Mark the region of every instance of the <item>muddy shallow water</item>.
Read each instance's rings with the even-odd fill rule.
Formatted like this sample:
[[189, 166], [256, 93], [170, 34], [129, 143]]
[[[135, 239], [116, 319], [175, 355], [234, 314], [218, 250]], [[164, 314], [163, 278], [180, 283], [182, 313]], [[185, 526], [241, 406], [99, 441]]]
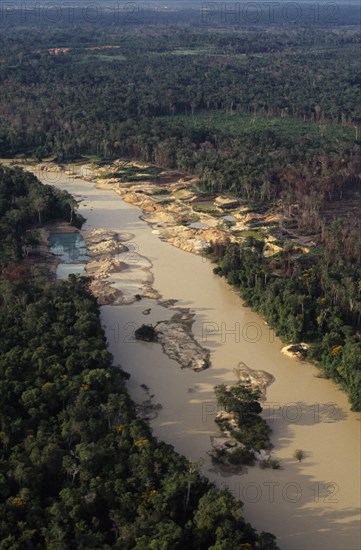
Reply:
[[[133, 250], [151, 261], [155, 289], [166, 299], [178, 299], [176, 306], [189, 308], [196, 313], [193, 331], [198, 341], [211, 350], [212, 367], [199, 373], [179, 368], [179, 364], [165, 356], [159, 344], [133, 341], [134, 330], [142, 323], [152, 323], [170, 318], [175, 312], [151, 299], [144, 299], [130, 305], [101, 307], [101, 315], [115, 364], [120, 364], [131, 376], [128, 386], [131, 396], [138, 401], [144, 400], [144, 390], [139, 386], [146, 383], [156, 403], [161, 403], [163, 407], [151, 424], [155, 434], [192, 460], [204, 459], [203, 472], [219, 486], [227, 485], [236, 497], [243, 499], [245, 516], [257, 529], [274, 532], [282, 550], [355, 550], [360, 548], [360, 416], [350, 412], [346, 396], [331, 382], [318, 378], [319, 371], [311, 365], [294, 360], [281, 354], [282, 343], [259, 316], [243, 306], [240, 298], [224, 281], [212, 273], [212, 266], [204, 258], [184, 252], [159, 239], [147, 224], [139, 218], [142, 213], [140, 209], [124, 202], [113, 192], [94, 188], [94, 184], [62, 175], [41, 173], [38, 177], [45, 183], [52, 183], [83, 199], [79, 210], [87, 219], [84, 229], [102, 228], [133, 234]], [[210, 438], [220, 434], [214, 420], [217, 409], [213, 392], [214, 384], [236, 382], [234, 370], [242, 361], [248, 368], [265, 370], [276, 378], [268, 389], [263, 414], [272, 427], [273, 457], [281, 460], [282, 470], [261, 470], [257, 465], [242, 475], [227, 476], [216, 472], [207, 454], [210, 449]], [[293, 457], [295, 449], [302, 449], [306, 457], [299, 463]]]

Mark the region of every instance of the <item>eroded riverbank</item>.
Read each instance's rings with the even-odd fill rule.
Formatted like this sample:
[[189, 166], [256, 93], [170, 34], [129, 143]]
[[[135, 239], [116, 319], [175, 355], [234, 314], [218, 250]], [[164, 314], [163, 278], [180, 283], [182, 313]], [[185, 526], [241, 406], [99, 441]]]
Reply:
[[[160, 240], [140, 218], [142, 212], [139, 208], [125, 203], [111, 190], [94, 189], [93, 184], [61, 176], [52, 183], [81, 198], [80, 211], [87, 219], [84, 230], [103, 229], [132, 234], [135, 250], [151, 262], [155, 289], [166, 299], [178, 299], [177, 306], [191, 309], [196, 314], [193, 331], [197, 340], [211, 351], [212, 367], [199, 373], [180, 368], [179, 364], [165, 356], [159, 344], [134, 342], [133, 331], [145, 321], [153, 324], [165, 318], [166, 311], [171, 319], [174, 312], [151, 299], [145, 299], [123, 307], [107, 306], [102, 307], [102, 317], [115, 361], [131, 374], [129, 389], [133, 399], [144, 399], [143, 383], [148, 386], [156, 402], [163, 406], [158, 415], [151, 423], [155, 434], [192, 460], [204, 459], [204, 472], [219, 485], [226, 484], [234, 494], [245, 501], [245, 517], [258, 528], [276, 533], [282, 550], [357, 550], [360, 546], [359, 526], [360, 482], [359, 416], [350, 412], [346, 396], [331, 382], [320, 379], [316, 368], [305, 362], [299, 363], [280, 353], [282, 344], [258, 316], [242, 306], [241, 300], [225, 282], [213, 274], [211, 267], [203, 257], [189, 254]], [[212, 437], [220, 435], [214, 420], [217, 410], [212, 387], [219, 383], [232, 383], [236, 381], [235, 369], [241, 360], [249, 369], [268, 371], [276, 380], [268, 387], [263, 413], [273, 429], [272, 440], [276, 457], [281, 460], [283, 470], [273, 471], [249, 468], [247, 474], [226, 476], [214, 470], [207, 454]], [[292, 457], [296, 448], [304, 449], [305, 459], [299, 463]], [[41, 174], [37, 174], [45, 183], [51, 183]]]

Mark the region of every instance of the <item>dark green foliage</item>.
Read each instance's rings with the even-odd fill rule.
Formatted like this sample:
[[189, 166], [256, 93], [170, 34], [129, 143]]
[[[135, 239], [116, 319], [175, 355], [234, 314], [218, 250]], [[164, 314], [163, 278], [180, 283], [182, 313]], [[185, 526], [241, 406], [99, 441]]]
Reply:
[[[71, 276], [69, 282], [53, 285], [44, 290], [34, 282], [25, 309], [19, 305], [11, 313], [3, 306], [0, 319], [2, 332], [0, 369], [1, 397], [1, 421], [2, 493], [0, 530], [3, 544], [19, 548], [24, 540], [29, 547], [100, 548], [150, 548], [158, 544], [167, 549], [180, 548], [208, 549], [209, 544], [224, 544], [233, 537], [240, 542], [260, 543], [262, 539], [244, 521], [240, 512], [242, 506], [228, 494], [217, 491], [197, 473], [190, 475], [187, 461], [175, 453], [172, 448], [155, 440], [146, 424], [136, 418], [133, 404], [128, 397], [124, 384], [125, 376], [119, 368], [111, 368], [111, 356], [107, 351], [95, 301], [88, 293], [85, 281]], [[218, 511], [216, 516], [209, 516], [210, 506]], [[190, 482], [190, 497], [186, 501]], [[217, 530], [222, 520], [222, 532]]]
[[135, 337], [138, 339], [143, 340], [148, 342], [152, 342], [157, 340], [157, 337], [155, 329], [152, 325], [148, 325], [144, 324], [142, 326], [135, 330]]
[[214, 390], [217, 400], [218, 405], [233, 417], [237, 426], [236, 428], [232, 427], [228, 419], [217, 420], [223, 429], [229, 430], [232, 436], [244, 446], [242, 447], [236, 447], [232, 452], [223, 450], [212, 453], [213, 458], [217, 461], [222, 462], [228, 462], [233, 465], [240, 464], [253, 464], [255, 458], [254, 451], [269, 448], [271, 445], [269, 437], [271, 430], [266, 421], [261, 418], [260, 415], [262, 408], [258, 400], [260, 397], [260, 390], [242, 384], [238, 384], [228, 387], [223, 384], [215, 386]]
[[37, 237], [35, 229], [48, 221], [56, 219], [64, 219], [80, 227], [84, 218], [74, 213], [78, 203], [65, 191], [61, 191], [49, 185], [42, 185], [34, 175], [19, 168], [8, 168], [0, 165], [0, 268], [21, 258], [26, 258], [31, 250], [37, 243]]
[[229, 282], [237, 287], [247, 303], [263, 315], [281, 338], [288, 342], [308, 341], [311, 345], [307, 355], [309, 359], [319, 364], [325, 375], [340, 383], [348, 393], [352, 409], [356, 411], [361, 410], [361, 343], [360, 338], [361, 300], [359, 284], [361, 276], [360, 260], [361, 238], [357, 229], [344, 223], [336, 222], [324, 231], [322, 245], [302, 258], [293, 258], [289, 249], [270, 258], [263, 257], [263, 244], [252, 238], [247, 238], [242, 245], [232, 244], [223, 248], [214, 247], [213, 258], [218, 264], [214, 271], [226, 277]]
[[[293, 261], [286, 252], [270, 260], [263, 257], [260, 243], [254, 240], [244, 244], [241, 255], [236, 248], [215, 252], [218, 263], [215, 272], [226, 276], [229, 283], [239, 288], [246, 302], [263, 314], [281, 337], [290, 342], [305, 340], [312, 342], [309, 358], [321, 364], [325, 375], [342, 383], [349, 393], [353, 410], [361, 409], [360, 324], [360, 226], [329, 228], [320, 213], [328, 201], [338, 208], [348, 188], [358, 188], [360, 169], [359, 34], [351, 30], [338, 33], [331, 30], [210, 32], [160, 29], [157, 33], [143, 29], [112, 31], [111, 42], [117, 48], [90, 52], [87, 48], [103, 46], [104, 36], [100, 29], [91, 34], [84, 27], [74, 35], [73, 30], [14, 31], [2, 35], [3, 56], [0, 67], [0, 153], [8, 155], [30, 151], [38, 158], [51, 154], [62, 160], [89, 154], [138, 158], [198, 174], [204, 184], [198, 189], [217, 193], [226, 190], [250, 200], [269, 205], [279, 204], [284, 211], [297, 205], [296, 224], [301, 231], [322, 232], [321, 248], [307, 258], [307, 265]], [[2, 266], [27, 255], [36, 242], [36, 234], [28, 228], [57, 216], [73, 217], [73, 207], [67, 196], [37, 186], [32, 176], [12, 175], [8, 180], [17, 197], [0, 197], [0, 212], [7, 211], [0, 228], [0, 262]], [[143, 170], [128, 167], [118, 176], [135, 181]], [[56, 46], [70, 46], [71, 52], [53, 56], [48, 49]], [[155, 180], [160, 170], [146, 168], [145, 173]], [[32, 190], [25, 204], [23, 193], [31, 184]], [[72, 223], [82, 223], [78, 216]]]
[[214, 391], [217, 399], [217, 403], [227, 412], [236, 414], [237, 421], [239, 425], [248, 425], [253, 423], [262, 410], [262, 408], [258, 401], [260, 395], [260, 391], [247, 386], [239, 384], [227, 388], [227, 385], [222, 384], [215, 387]]
[[249, 449], [245, 448], [237, 448], [237, 449], [233, 451], [234, 452], [228, 454], [228, 462], [232, 465], [237, 465], [241, 464], [246, 465], [254, 465], [255, 460], [253, 451]]
[[[299, 210], [298, 224], [319, 230], [319, 212], [324, 200], [339, 201], [346, 186], [360, 180], [360, 127], [359, 34], [355, 31], [342, 32], [311, 30], [212, 32], [158, 29], [157, 33], [143, 27], [132, 30], [113, 31], [108, 39], [114, 48], [100, 49], [104, 43], [104, 32], [79, 28], [75, 37], [72, 29], [24, 32], [12, 29], [12, 36], [4, 32], [2, 48], [4, 54], [0, 66], [0, 155], [29, 152], [38, 157], [53, 155], [60, 161], [86, 155], [139, 159], [197, 174], [207, 189], [218, 193], [228, 190], [240, 196], [270, 204], [280, 199], [286, 208], [296, 203]], [[131, 168], [119, 178], [135, 182], [140, 177]], [[51, 48], [68, 46], [70, 50], [56, 56]], [[155, 180], [158, 174], [155, 168], [149, 175]], [[18, 32], [19, 40], [13, 37]]]
[[300, 462], [304, 457], [304, 453], [301, 449], [297, 449], [294, 453], [294, 458]]
[[[5, 265], [0, 283], [0, 529], [1, 547], [15, 550], [56, 548], [65, 550], [159, 548], [166, 550], [206, 550], [212, 545], [216, 548], [231, 548], [232, 541], [258, 548], [276, 549], [275, 538], [268, 533], [257, 534], [241, 515], [242, 503], [234, 499], [229, 492], [216, 490], [187, 460], [174, 452], [173, 448], [155, 439], [146, 423], [137, 418], [134, 405], [125, 388], [126, 374], [119, 368], [114, 368], [100, 322], [98, 305], [88, 289], [89, 279], [71, 275], [66, 282], [52, 282], [38, 268], [29, 269], [29, 274], [20, 270], [25, 266], [18, 262], [12, 269], [17, 276], [9, 278]], [[16, 181], [21, 189], [21, 177], [37, 186], [35, 179], [17, 171]], [[16, 225], [16, 219], [8, 220], [6, 207], [1, 215], [0, 222]], [[14, 190], [10, 185], [3, 194], [6, 201]], [[3, 171], [0, 178], [8, 181], [9, 172]], [[33, 192], [25, 187], [24, 198]], [[35, 216], [31, 223], [39, 224]]]
[[264, 459], [266, 460], [261, 460], [259, 463], [260, 468], [263, 469], [271, 468], [272, 469], [280, 469], [280, 464], [278, 460], [272, 459]]

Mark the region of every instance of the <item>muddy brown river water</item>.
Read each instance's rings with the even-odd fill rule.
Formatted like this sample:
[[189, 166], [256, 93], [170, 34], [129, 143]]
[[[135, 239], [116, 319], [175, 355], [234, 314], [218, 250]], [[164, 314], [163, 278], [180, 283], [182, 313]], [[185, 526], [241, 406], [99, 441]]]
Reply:
[[[138, 208], [123, 202], [114, 192], [95, 188], [93, 183], [57, 174], [37, 174], [44, 183], [52, 183], [81, 199], [80, 212], [87, 220], [84, 229], [102, 228], [133, 234], [133, 250], [152, 261], [155, 288], [166, 299], [177, 299], [177, 306], [189, 308], [196, 313], [193, 329], [196, 339], [211, 351], [212, 368], [197, 373], [179, 368], [179, 364], [164, 355], [158, 343], [133, 342], [134, 329], [143, 323], [151, 323], [170, 318], [174, 311], [161, 305], [155, 300], [145, 299], [130, 305], [101, 307], [101, 316], [115, 364], [120, 364], [131, 376], [128, 386], [133, 400], [140, 401], [145, 398], [141, 384], [147, 384], [155, 402], [163, 405], [158, 415], [151, 423], [154, 433], [192, 461], [203, 459], [202, 471], [219, 486], [228, 486], [232, 493], [243, 501], [245, 516], [257, 529], [274, 532], [282, 550], [357, 550], [361, 548], [360, 525], [360, 415], [350, 412], [346, 396], [331, 382], [318, 377], [319, 372], [314, 366], [294, 360], [281, 354], [282, 343], [260, 317], [244, 306], [236, 293], [220, 278], [213, 274], [211, 265], [204, 258], [182, 251], [159, 239], [140, 217], [142, 213]], [[248, 468], [247, 474], [226, 476], [215, 470], [207, 454], [211, 447], [210, 437], [220, 435], [214, 420], [217, 409], [212, 389], [216, 384], [236, 382], [234, 371], [240, 361], [249, 367], [268, 371], [276, 380], [268, 389], [263, 414], [272, 427], [273, 457], [281, 460], [282, 470], [262, 470], [257, 466]], [[303, 449], [305, 457], [300, 463], [292, 456], [296, 449]], [[142, 312], [150, 308], [149, 316]]]

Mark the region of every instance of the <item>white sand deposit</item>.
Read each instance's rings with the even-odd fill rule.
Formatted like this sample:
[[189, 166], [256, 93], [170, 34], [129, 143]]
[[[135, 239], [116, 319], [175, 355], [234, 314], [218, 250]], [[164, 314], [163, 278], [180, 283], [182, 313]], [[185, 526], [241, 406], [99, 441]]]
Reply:
[[[281, 550], [359, 550], [360, 546], [360, 416], [350, 412], [346, 396], [331, 382], [317, 377], [318, 370], [306, 362], [301, 363], [281, 353], [282, 343], [256, 314], [243, 306], [240, 298], [224, 281], [212, 273], [212, 266], [200, 256], [193, 255], [162, 241], [141, 218], [142, 210], [124, 202], [114, 192], [95, 188], [93, 184], [77, 179], [68, 180], [65, 175], [55, 182], [57, 186], [84, 197], [86, 206], [80, 205], [80, 211], [87, 219], [85, 230], [97, 228], [132, 234], [137, 253], [147, 264], [141, 264], [154, 280], [151, 285], [166, 299], [178, 299], [180, 306], [189, 308], [196, 313], [193, 331], [200, 344], [210, 349], [212, 367], [201, 372], [184, 369], [164, 354], [159, 344], [134, 341], [132, 334], [143, 322], [154, 323], [165, 319], [165, 308], [150, 299], [123, 306], [103, 306], [102, 317], [116, 365], [120, 364], [130, 374], [129, 391], [136, 400], [141, 384], [146, 384], [155, 398], [163, 407], [151, 423], [155, 434], [192, 460], [204, 459], [204, 472], [219, 486], [227, 485], [233, 493], [245, 502], [245, 516], [256, 528], [276, 533]], [[281, 461], [282, 469], [276, 471], [250, 467], [245, 475], [226, 475], [215, 472], [207, 453], [211, 446], [211, 437], [220, 436], [214, 420], [217, 410], [213, 390], [216, 384], [237, 382], [234, 370], [241, 360], [250, 369], [261, 370], [271, 374], [276, 379], [267, 389], [267, 398], [263, 404], [265, 417], [272, 427], [273, 456]], [[139, 270], [111, 273], [112, 278], [124, 293], [140, 284]], [[293, 458], [294, 449], [303, 449], [305, 457], [300, 463]], [[151, 309], [146, 318], [143, 313], [146, 308]], [[44, 172], [39, 177], [47, 183]], [[168, 309], [169, 319], [173, 312]]]

